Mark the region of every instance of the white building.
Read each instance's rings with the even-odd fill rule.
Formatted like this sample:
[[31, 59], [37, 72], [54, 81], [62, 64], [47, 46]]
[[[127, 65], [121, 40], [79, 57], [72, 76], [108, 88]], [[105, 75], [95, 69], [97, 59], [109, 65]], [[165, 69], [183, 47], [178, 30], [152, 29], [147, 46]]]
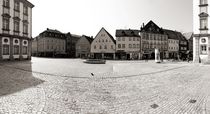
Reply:
[[141, 39], [139, 34], [140, 32], [140, 30], [133, 30], [130, 29], [126, 30], [116, 30], [116, 55], [117, 59], [140, 59], [141, 57], [141, 48], [140, 43], [141, 45]]
[[179, 52], [179, 38], [180, 40], [179, 36], [178, 36], [176, 31], [175, 31], [164, 29], [164, 31], [168, 36], [168, 58], [173, 59], [178, 58]]
[[102, 28], [96, 36], [92, 43], [91, 44], [91, 56], [92, 58], [103, 59], [115, 59], [115, 50], [116, 52], [115, 48], [116, 42], [112, 36], [103, 28]]
[[202, 63], [209, 62], [210, 60], [210, 30], [209, 32], [210, 23], [209, 14], [210, 10], [209, 5], [210, 1], [208, 0], [193, 0], [193, 30], [194, 34], [193, 43], [193, 61], [196, 62], [204, 62]]
[[35, 6], [26, 0], [0, 0], [0, 26], [0, 60], [9, 59], [9, 60], [18, 59], [30, 59], [31, 57], [31, 48], [32, 28], [32, 8]]

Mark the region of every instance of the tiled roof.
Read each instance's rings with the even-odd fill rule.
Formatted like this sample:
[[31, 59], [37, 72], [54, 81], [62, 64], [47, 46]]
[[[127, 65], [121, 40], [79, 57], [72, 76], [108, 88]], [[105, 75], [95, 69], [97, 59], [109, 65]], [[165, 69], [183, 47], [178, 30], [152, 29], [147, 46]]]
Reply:
[[160, 34], [164, 34], [164, 32], [162, 28], [161, 28], [151, 20], [144, 26], [144, 23], [140, 30], [142, 32], [146, 32]]
[[183, 33], [183, 36], [188, 40], [192, 38], [193, 36], [193, 32], [188, 32], [190, 33]]
[[91, 44], [94, 39], [88, 36], [82, 35], [82, 37], [85, 37]]
[[169, 29], [164, 29], [165, 34], [169, 35], [168, 36], [168, 39], [174, 39], [179, 40], [180, 39], [178, 35], [178, 32], [177, 31], [167, 30]]
[[141, 31], [137, 30], [125, 29], [127, 30], [116, 30], [116, 32], [115, 36], [118, 37], [139, 37], [139, 32]]
[[51, 29], [47, 28], [48, 29], [43, 32], [47, 32], [54, 33], [63, 34], [63, 33], [55, 29]]

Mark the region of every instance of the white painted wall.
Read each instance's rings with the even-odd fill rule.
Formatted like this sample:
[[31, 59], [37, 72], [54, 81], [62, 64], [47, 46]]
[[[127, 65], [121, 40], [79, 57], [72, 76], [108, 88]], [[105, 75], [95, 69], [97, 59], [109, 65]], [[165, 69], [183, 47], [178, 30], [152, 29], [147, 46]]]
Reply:
[[[200, 29], [199, 31], [200, 27], [200, 19], [199, 15], [201, 12], [201, 10], [199, 6], [200, 4], [200, 0], [193, 0], [193, 28], [194, 34], [200, 34]], [[210, 18], [208, 18], [208, 28], [210, 28]], [[208, 10], [207, 8], [207, 12], [209, 15], [210, 9], [209, 5], [208, 7], [207, 5]], [[208, 4], [210, 3], [209, 0], [207, 0]], [[208, 32], [206, 33], [210, 33], [208, 29]]]
[[[105, 31], [106, 30], [102, 29], [101, 30], [95, 38], [91, 45], [91, 53], [115, 53], [115, 44], [108, 35]], [[104, 49], [105, 44], [107, 47], [107, 49]], [[102, 46], [102, 49], [99, 49], [100, 46]], [[111, 44], [113, 47], [113, 49], [111, 49]], [[94, 47], [95, 46], [98, 48], [94, 49]], [[102, 41], [103, 39], [105, 41], [103, 43]], [[109, 42], [105, 42], [107, 39], [108, 41]], [[100, 43], [99, 41], [100, 39]], [[104, 35], [106, 36], [103, 36]]]
[[169, 47], [168, 50], [169, 52], [173, 52], [177, 51], [178, 53], [179, 49], [179, 40], [172, 39], [168, 39], [168, 43]]
[[200, 11], [199, 6], [199, 4], [200, 0], [193, 0], [193, 28], [194, 34], [199, 34], [200, 33], [199, 29], [200, 27], [199, 16], [198, 16]]
[[[140, 37], [139, 37], [135, 37], [135, 40], [136, 39], [134, 42], [133, 39], [134, 37], [125, 37], [124, 36], [125, 40], [126, 41], [122, 41], [122, 40], [123, 37], [118, 37], [116, 39], [116, 50], [124, 50], [126, 52], [139, 52], [140, 50], [140, 48], [141, 46], [140, 45]], [[121, 48], [118, 48], [118, 44], [121, 44]], [[122, 44], [125, 44], [125, 48], [122, 48]], [[136, 48], [133, 48], [133, 43], [134, 44], [136, 45]], [[129, 48], [129, 44], [131, 44], [132, 46], [132, 48]], [[139, 45], [140, 47], [139, 47], [137, 49], [137, 43]], [[121, 40], [119, 41], [118, 42], [118, 38], [122, 39]], [[129, 41], [129, 38], [131, 38], [131, 41]], [[139, 39], [139, 41], [137, 41], [137, 38]]]

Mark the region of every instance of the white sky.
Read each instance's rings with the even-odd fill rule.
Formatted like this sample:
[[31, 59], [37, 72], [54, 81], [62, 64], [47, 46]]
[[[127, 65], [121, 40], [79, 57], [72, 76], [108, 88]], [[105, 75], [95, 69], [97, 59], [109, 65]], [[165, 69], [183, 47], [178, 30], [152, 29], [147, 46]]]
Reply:
[[33, 37], [37, 36], [40, 33], [48, 28], [52, 29], [56, 29], [60, 31], [65, 33], [69, 32], [73, 34], [95, 36], [103, 26], [111, 34], [115, 37], [115, 29], [129, 29], [127, 28], [135, 29], [139, 29], [143, 23], [147, 23], [148, 21], [153, 20], [158, 26], [169, 29], [184, 32], [192, 32], [192, 0], [28, 0], [36, 6], [33, 9]]

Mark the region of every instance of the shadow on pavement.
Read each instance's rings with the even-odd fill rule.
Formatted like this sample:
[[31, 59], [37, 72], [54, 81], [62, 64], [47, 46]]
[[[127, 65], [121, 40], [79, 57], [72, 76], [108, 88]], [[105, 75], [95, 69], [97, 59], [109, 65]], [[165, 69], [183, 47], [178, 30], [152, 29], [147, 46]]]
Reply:
[[[0, 63], [0, 96], [3, 96], [18, 92], [22, 90], [36, 86], [44, 82], [43, 80], [36, 78], [33, 76], [32, 72], [26, 72], [32, 70], [31, 65], [32, 64], [31, 61], [17, 61], [13, 62], [6, 62]], [[22, 67], [26, 71], [17, 69], [17, 68]]]

